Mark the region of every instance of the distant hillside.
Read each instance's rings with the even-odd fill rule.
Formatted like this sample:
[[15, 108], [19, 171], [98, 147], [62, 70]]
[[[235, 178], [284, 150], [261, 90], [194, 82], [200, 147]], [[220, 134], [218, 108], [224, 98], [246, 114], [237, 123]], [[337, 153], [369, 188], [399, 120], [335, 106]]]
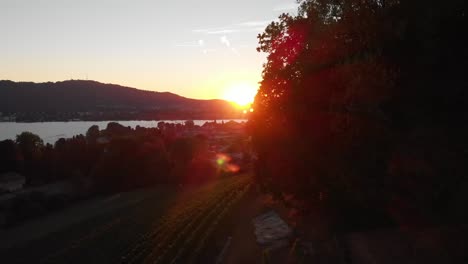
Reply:
[[33, 113], [42, 112], [46, 113], [73, 112], [102, 112], [106, 113], [113, 112], [139, 112], [152, 113], [177, 112], [189, 114], [197, 116], [214, 114], [223, 116], [235, 113], [236, 111], [229, 102], [221, 100], [201, 100], [191, 99], [167, 92], [156, 92], [140, 90], [133, 88], [110, 84], [105, 84], [94, 81], [74, 80], [69, 81], [40, 83], [24, 82], [0, 81], [0, 112], [7, 113]]

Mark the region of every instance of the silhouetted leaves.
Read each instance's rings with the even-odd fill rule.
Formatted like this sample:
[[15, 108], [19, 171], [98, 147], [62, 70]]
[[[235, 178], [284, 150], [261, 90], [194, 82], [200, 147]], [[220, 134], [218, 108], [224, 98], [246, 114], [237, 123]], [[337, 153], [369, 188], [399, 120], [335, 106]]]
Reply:
[[467, 67], [466, 40], [462, 40], [467, 8], [463, 0], [437, 4], [424, 1], [356, 1], [308, 0], [301, 3], [297, 16], [282, 14], [277, 22], [272, 22], [259, 37], [259, 51], [266, 52], [269, 58], [264, 66], [261, 87], [255, 99], [255, 111], [250, 119], [253, 142], [258, 154], [257, 177], [260, 183], [280, 197], [291, 192], [298, 199], [307, 201], [308, 206], [323, 204], [336, 211], [351, 212], [348, 208], [364, 208], [368, 211], [390, 209], [397, 200], [404, 201], [409, 208], [419, 208], [405, 214], [415, 213], [438, 218], [448, 205], [456, 203], [450, 192], [462, 193], [457, 184], [465, 181], [467, 153], [467, 113], [466, 78], [463, 73]]

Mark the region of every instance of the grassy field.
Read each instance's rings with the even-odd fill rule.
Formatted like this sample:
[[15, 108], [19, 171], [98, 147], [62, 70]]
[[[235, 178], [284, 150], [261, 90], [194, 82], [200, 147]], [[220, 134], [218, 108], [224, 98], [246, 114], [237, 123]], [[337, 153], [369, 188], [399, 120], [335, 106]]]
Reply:
[[[172, 188], [156, 189], [148, 194], [148, 190], [144, 191], [144, 195], [139, 199], [139, 192], [125, 195], [137, 201], [111, 210], [105, 212], [38, 239], [16, 247], [0, 250], [3, 259], [8, 263], [200, 263], [204, 262], [200, 254], [209, 244], [209, 238], [216, 230], [222, 220], [247, 192], [251, 185], [251, 179], [249, 175], [237, 175], [196, 187], [192, 186], [181, 189]], [[68, 210], [69, 217], [73, 217], [74, 210]]]

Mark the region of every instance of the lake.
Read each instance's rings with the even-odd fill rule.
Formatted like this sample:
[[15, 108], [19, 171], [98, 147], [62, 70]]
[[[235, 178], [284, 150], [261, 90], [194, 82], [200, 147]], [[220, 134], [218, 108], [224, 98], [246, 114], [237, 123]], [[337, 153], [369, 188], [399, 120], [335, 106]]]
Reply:
[[[60, 138], [69, 138], [81, 134], [85, 135], [87, 131], [91, 126], [96, 125], [101, 129], [105, 129], [110, 122], [117, 122], [124, 126], [128, 126], [134, 128], [138, 126], [149, 128], [157, 127], [157, 123], [163, 121], [169, 123], [184, 123], [185, 120], [161, 120], [157, 121], [81, 121], [59, 122], [43, 122], [27, 123], [5, 122], [0, 122], [0, 140], [11, 139], [15, 139], [17, 135], [23, 132], [28, 131], [38, 135], [44, 140], [44, 143], [49, 143], [53, 144]], [[223, 121], [226, 122], [230, 121], [241, 122], [248, 121], [244, 119], [227, 119], [225, 120], [217, 120], [218, 123]], [[211, 122], [214, 120], [193, 120], [196, 125], [202, 125], [206, 122]]]

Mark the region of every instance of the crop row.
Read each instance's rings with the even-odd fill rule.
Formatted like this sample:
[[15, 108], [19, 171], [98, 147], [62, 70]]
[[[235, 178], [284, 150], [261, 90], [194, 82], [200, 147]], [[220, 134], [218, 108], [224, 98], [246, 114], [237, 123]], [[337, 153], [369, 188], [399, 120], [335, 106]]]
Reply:
[[123, 263], [160, 263], [175, 262], [186, 257], [188, 253], [200, 238], [208, 230], [212, 227], [215, 219], [225, 211], [229, 209], [231, 204], [238, 199], [238, 196], [243, 192], [250, 181], [249, 177], [240, 176], [218, 181], [214, 184], [209, 185], [187, 196], [181, 197], [163, 217], [156, 222], [152, 231], [142, 236], [140, 240], [131, 248], [127, 250], [122, 259]]

